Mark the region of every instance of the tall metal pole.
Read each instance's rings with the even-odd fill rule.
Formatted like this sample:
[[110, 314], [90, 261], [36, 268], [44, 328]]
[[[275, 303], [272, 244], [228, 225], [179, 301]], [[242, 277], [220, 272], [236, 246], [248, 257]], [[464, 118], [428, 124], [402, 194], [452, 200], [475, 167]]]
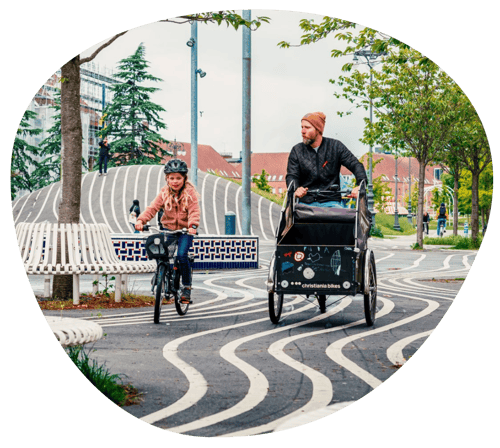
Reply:
[[[375, 227], [375, 219], [374, 202], [373, 185], [372, 178], [373, 178], [372, 174], [373, 165], [372, 161], [373, 155], [372, 151], [373, 151], [372, 145], [370, 143], [369, 152], [369, 163], [368, 184], [368, 188], [367, 197], [368, 207], [371, 213], [372, 219], [372, 226]], [[373, 120], [372, 104], [372, 100], [370, 97], [370, 124]], [[369, 65], [370, 69], [370, 89], [371, 87], [373, 77], [372, 72], [372, 67], [373, 66]]]
[[197, 22], [193, 21], [191, 25], [191, 38], [195, 41], [191, 48], [191, 171], [190, 179], [194, 186], [197, 187], [198, 173], [198, 144], [197, 139], [198, 135], [197, 112], [198, 107], [197, 100], [197, 48], [198, 44], [197, 39]]
[[[242, 76], [243, 80], [242, 97], [243, 108], [242, 113], [242, 190], [243, 194], [242, 211], [242, 230], [244, 235], [251, 235], [251, 197], [250, 193], [251, 181], [251, 90], [251, 40], [250, 29], [245, 26], [242, 27], [243, 45], [243, 63]], [[244, 10], [242, 16], [244, 20], [251, 21], [251, 10]]]
[[412, 209], [411, 190], [411, 185], [412, 181], [411, 176], [411, 155], [409, 158], [409, 198], [408, 213], [407, 217], [409, 222], [413, 225]]
[[398, 158], [396, 154], [395, 161], [395, 207], [394, 224], [393, 229], [399, 231], [400, 229], [398, 211]]

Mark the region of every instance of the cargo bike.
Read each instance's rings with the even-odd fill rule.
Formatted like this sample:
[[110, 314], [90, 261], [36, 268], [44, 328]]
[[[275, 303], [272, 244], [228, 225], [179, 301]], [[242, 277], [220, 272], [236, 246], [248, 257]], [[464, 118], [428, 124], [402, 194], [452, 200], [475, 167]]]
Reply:
[[[284, 201], [279, 224], [276, 230], [276, 248], [270, 263], [268, 280], [269, 308], [270, 319], [275, 325], [279, 322], [282, 312], [285, 295], [299, 295], [317, 298], [319, 308], [322, 313], [326, 312], [328, 296], [354, 296], [361, 293], [364, 297], [364, 312], [367, 325], [372, 326], [375, 321], [377, 298], [377, 282], [375, 258], [373, 252], [367, 247], [371, 224], [371, 214], [368, 209], [365, 180], [360, 185], [355, 208], [314, 207], [303, 204], [295, 198], [295, 187], [292, 183], [289, 187]], [[325, 190], [309, 190], [308, 194], [315, 200], [331, 199], [335, 196], [349, 194], [348, 190], [341, 192], [338, 185], [333, 185]]]

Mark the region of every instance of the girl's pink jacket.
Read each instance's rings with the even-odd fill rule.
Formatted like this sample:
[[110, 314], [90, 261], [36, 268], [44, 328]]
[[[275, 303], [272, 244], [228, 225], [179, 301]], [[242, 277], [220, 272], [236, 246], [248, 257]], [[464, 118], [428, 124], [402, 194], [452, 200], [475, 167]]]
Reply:
[[197, 196], [198, 194], [195, 188], [188, 180], [179, 198], [173, 194], [168, 184], [163, 187], [158, 195], [137, 219], [141, 221], [145, 224], [151, 220], [158, 212], [163, 207], [164, 213], [161, 219], [162, 225], [169, 230], [179, 230], [183, 228], [191, 228], [193, 225], [199, 228], [200, 216], [200, 209]]

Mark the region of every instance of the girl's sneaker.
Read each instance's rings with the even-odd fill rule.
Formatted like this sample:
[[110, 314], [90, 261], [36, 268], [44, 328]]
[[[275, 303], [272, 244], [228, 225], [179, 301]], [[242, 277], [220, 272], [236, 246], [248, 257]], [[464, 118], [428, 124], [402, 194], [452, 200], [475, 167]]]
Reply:
[[181, 302], [186, 304], [188, 303], [192, 303], [191, 298], [191, 287], [189, 286], [185, 286], [182, 288], [181, 297]]

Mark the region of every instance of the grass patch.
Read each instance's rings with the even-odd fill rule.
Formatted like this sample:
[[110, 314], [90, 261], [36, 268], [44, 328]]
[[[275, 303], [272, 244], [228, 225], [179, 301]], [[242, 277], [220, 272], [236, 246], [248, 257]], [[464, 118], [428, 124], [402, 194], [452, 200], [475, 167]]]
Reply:
[[88, 353], [84, 350], [82, 346], [74, 346], [66, 349], [68, 355], [73, 362], [81, 372], [99, 391], [116, 404], [120, 406], [124, 406], [136, 404], [140, 401], [140, 395], [135, 387], [129, 384], [124, 384], [122, 380], [123, 375], [115, 374], [111, 374], [104, 364], [99, 365], [97, 361], [90, 359]]
[[[113, 292], [108, 296], [103, 293], [95, 294], [81, 294], [80, 299], [80, 303], [74, 306], [72, 300], [54, 300], [36, 297], [41, 310], [54, 310], [58, 311], [65, 310], [88, 309], [102, 309], [121, 308], [152, 307], [154, 304], [154, 298], [146, 295], [128, 294], [121, 293], [121, 302], [117, 303], [114, 301], [115, 293]], [[172, 301], [163, 303], [173, 303]]]
[[394, 215], [390, 215], [383, 213], [377, 213], [375, 216], [375, 221], [376, 225], [381, 231], [385, 235], [409, 235], [416, 234], [416, 230], [414, 226], [408, 222], [406, 216], [399, 216], [399, 225], [401, 229], [400, 231], [394, 230]]
[[440, 238], [438, 237], [429, 238], [431, 237], [424, 237], [424, 244], [431, 245], [446, 245], [453, 246], [453, 249], [472, 250], [478, 250], [482, 242], [482, 237], [480, 234], [475, 240], [471, 238], [458, 235], [451, 235]]

